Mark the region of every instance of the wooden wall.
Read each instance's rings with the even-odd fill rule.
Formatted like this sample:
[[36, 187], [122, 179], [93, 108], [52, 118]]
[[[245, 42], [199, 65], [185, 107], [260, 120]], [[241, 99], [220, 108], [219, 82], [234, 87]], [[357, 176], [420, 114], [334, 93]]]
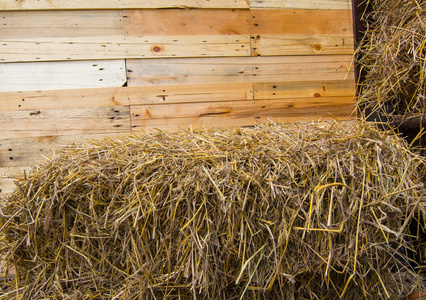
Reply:
[[351, 0], [83, 0], [0, 0], [0, 188], [4, 194], [13, 188], [13, 179], [21, 176], [22, 172], [51, 154], [51, 148], [88, 138], [119, 135], [155, 128], [171, 130], [191, 125], [229, 127], [255, 124], [269, 119], [286, 121], [329, 119], [349, 119], [354, 106], [353, 40]]

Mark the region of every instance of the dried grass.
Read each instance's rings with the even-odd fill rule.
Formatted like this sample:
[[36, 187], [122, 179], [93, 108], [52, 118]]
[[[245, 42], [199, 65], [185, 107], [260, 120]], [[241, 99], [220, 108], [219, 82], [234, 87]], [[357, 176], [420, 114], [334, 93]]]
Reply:
[[426, 1], [416, 0], [365, 0], [371, 10], [363, 16], [367, 28], [362, 45], [358, 50], [359, 61], [366, 76], [362, 84], [358, 105], [360, 109], [366, 116], [373, 111], [377, 111], [388, 117], [397, 115], [407, 117], [426, 115], [426, 5]]
[[[315, 299], [402, 299], [422, 284], [414, 260], [407, 255], [412, 251], [412, 242], [425, 226], [421, 219], [425, 212], [424, 177], [425, 163], [422, 158], [410, 152], [403, 141], [394, 135], [381, 132], [363, 123], [344, 124], [332, 123], [273, 124], [230, 130], [196, 129], [171, 133], [164, 132], [96, 141], [86, 145], [78, 145], [59, 151], [56, 156], [31, 172], [1, 208], [0, 228], [8, 243], [8, 259], [16, 267], [17, 275], [2, 294], [1, 299]], [[412, 220], [418, 220], [418, 231], [414, 234], [408, 229]]]

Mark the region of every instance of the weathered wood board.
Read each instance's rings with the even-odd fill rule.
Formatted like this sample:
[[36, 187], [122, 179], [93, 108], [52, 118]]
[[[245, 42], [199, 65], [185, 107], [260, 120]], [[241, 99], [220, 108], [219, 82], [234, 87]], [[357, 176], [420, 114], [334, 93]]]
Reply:
[[180, 84], [202, 84], [236, 82], [266, 82], [283, 81], [294, 82], [318, 80], [354, 80], [352, 65], [353, 57], [348, 55], [324, 55], [322, 56], [290, 56], [268, 57], [243, 57], [221, 58], [191, 58], [183, 59], [179, 58], [171, 59], [143, 60], [127, 60], [128, 86], [140, 86]]
[[352, 33], [352, 15], [351, 10], [326, 10], [286, 9], [252, 9], [251, 13], [253, 21], [253, 35], [261, 35], [265, 34], [272, 35], [316, 35], [323, 34], [328, 35]]
[[34, 110], [28, 110], [0, 112], [0, 136], [3, 138], [17, 138], [60, 135], [67, 135], [114, 132], [123, 132], [130, 129], [129, 106], [114, 106], [112, 107], [78, 108], [68, 109]]
[[348, 10], [352, 8], [352, 0], [250, 0], [250, 8], [274, 8], [309, 9], [324, 9], [329, 10], [333, 9], [338, 10]]
[[0, 63], [0, 92], [44, 90], [50, 90], [78, 88], [117, 87], [123, 86], [126, 81], [126, 69], [124, 60], [101, 60], [99, 61], [46, 62], [10, 63]]
[[325, 80], [320, 80], [316, 81], [286, 82], [254, 83], [254, 99], [278, 99], [301, 98], [306, 98], [313, 97], [317, 98], [322, 97], [351, 97], [355, 98], [355, 82], [352, 80], [333, 80], [329, 81]]
[[100, 139], [106, 137], [114, 138], [125, 135], [131, 134], [130, 129], [122, 132], [104, 132], [96, 134], [72, 135], [74, 134], [64, 135], [57, 135], [33, 137], [17, 138], [0, 139], [0, 172], [0, 176], [7, 177], [13, 175], [21, 174], [21, 165], [25, 169], [29, 166], [33, 166], [38, 165], [44, 162], [53, 155], [54, 151], [62, 147], [69, 146], [73, 144], [78, 144], [93, 139]]
[[13, 12], [7, 11], [0, 11], [0, 40], [12, 39], [14, 40], [35, 39], [49, 37], [86, 37], [91, 36], [95, 37], [108, 36], [118, 36], [123, 34], [123, 14], [122, 10], [89, 10], [85, 11], [17, 11]]
[[250, 36], [227, 35], [207, 36], [187, 36], [165, 36], [129, 37], [120, 36], [104, 37], [83, 37], [37, 38], [20, 40], [8, 39], [0, 39], [0, 61], [10, 62], [73, 60], [110, 59], [138, 58], [173, 57], [236, 56], [246, 56], [250, 55]]
[[208, 103], [197, 103], [162, 105], [147, 105], [131, 106], [132, 122], [132, 129], [135, 131], [156, 128], [164, 130], [174, 130], [178, 128], [187, 128], [190, 124], [196, 126], [219, 127], [230, 127], [252, 125], [256, 123], [271, 120], [280, 121], [321, 120], [329, 120], [335, 118], [342, 120], [351, 118], [349, 112], [354, 108], [354, 101], [353, 97], [323, 97], [319, 98], [313, 97], [308, 98], [244, 101], [233, 101]]
[[333, 35], [285, 35], [257, 35], [252, 41], [252, 55], [257, 56], [295, 55], [308, 55], [335, 54], [349, 55], [354, 52], [354, 43], [353, 36], [349, 31], [347, 34]]
[[124, 30], [124, 34], [130, 36], [136, 36], [199, 35], [205, 36], [214, 35], [250, 35], [252, 26], [252, 18], [249, 10], [207, 10], [199, 9], [187, 10], [165, 9], [163, 10], [125, 10], [123, 14]]
[[[13, 183], [17, 180], [22, 179], [24, 176], [24, 171], [27, 172], [32, 168], [29, 166], [21, 166], [19, 167], [0, 167], [0, 196], [4, 196], [14, 191], [17, 186]], [[0, 274], [2, 274], [1, 270], [0, 269]], [[1, 203], [1, 198], [0, 201]]]
[[122, 9], [145, 8], [211, 8], [219, 9], [220, 8], [249, 8], [249, 4], [248, 0], [166, 0], [86, 0], [82, 1], [78, 0], [21, 0], [17, 1], [5, 0], [0, 0], [0, 10], [58, 10], [81, 9]]
[[207, 85], [203, 84], [186, 85], [148, 86], [141, 86], [110, 88], [100, 88], [80, 89], [37, 91], [18, 92], [0, 93], [1, 104], [0, 111], [33, 110], [102, 107], [121, 105], [154, 104], [184, 103], [193, 102], [207, 102], [235, 100], [244, 100], [253, 99], [252, 83], [220, 83]]

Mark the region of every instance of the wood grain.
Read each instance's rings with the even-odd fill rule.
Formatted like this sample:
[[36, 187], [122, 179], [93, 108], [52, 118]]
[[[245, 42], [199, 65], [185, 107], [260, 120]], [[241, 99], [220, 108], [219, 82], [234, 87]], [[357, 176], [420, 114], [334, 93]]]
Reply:
[[346, 10], [351, 9], [351, 0], [250, 0], [250, 8], [281, 8], [304, 9], [323, 9], [332, 10], [330, 9], [339, 10]]
[[18, 63], [0, 63], [0, 92], [24, 91], [65, 89], [78, 88], [117, 87], [122, 86], [126, 81], [126, 69], [124, 60], [102, 60], [100, 61], [81, 61], [59, 62], [40, 62]]
[[190, 102], [207, 102], [234, 100], [244, 100], [253, 99], [252, 83], [220, 83], [205, 85], [206, 84], [183, 85], [153, 86], [141, 86], [110, 88], [80, 89], [18, 92], [0, 93], [1, 104], [0, 111], [34, 110], [77, 108], [102, 107], [121, 105], [150, 104], [189, 103]]
[[201, 35], [205, 36], [212, 35], [249, 35], [251, 30], [252, 20], [249, 10], [209, 10], [197, 9], [189, 10], [165, 9], [163, 10], [125, 10], [123, 14], [124, 18], [124, 34], [130, 36], [150, 36], [173, 35]]
[[252, 55], [257, 56], [295, 55], [302, 55], [339, 54], [353, 54], [354, 50], [354, 42], [353, 35], [348, 32], [348, 34], [334, 35], [324, 35], [326, 34], [310, 36], [312, 35], [257, 35], [252, 41]]
[[254, 99], [279, 99], [302, 98], [307, 98], [312, 97], [316, 98], [323, 97], [355, 97], [355, 80], [341, 80], [329, 81], [320, 80], [316, 81], [288, 82], [254, 83]]
[[216, 36], [159, 36], [137, 37], [111, 36], [113, 37], [76, 37], [44, 38], [36, 38], [20, 40], [0, 38], [0, 61], [11, 62], [73, 60], [110, 59], [137, 58], [172, 57], [245, 56], [250, 56], [250, 36], [226, 35]]
[[168, 0], [89, 0], [82, 1], [78, 0], [22, 0], [18, 1], [0, 0], [0, 10], [58, 10], [81, 9], [123, 9], [146, 8], [240, 8], [244, 9], [249, 7], [248, 0], [176, 0], [172, 1]]
[[2, 40], [7, 39], [22, 40], [49, 37], [84, 37], [93, 36], [97, 37], [106, 36], [120, 36], [123, 32], [123, 17], [122, 10], [90, 10], [86, 11], [16, 11], [12, 12], [6, 11], [0, 11], [0, 36]]
[[293, 82], [319, 80], [336, 80], [353, 79], [352, 61], [353, 57], [349, 55], [325, 55], [321, 56], [288, 56], [266, 57], [243, 57], [221, 58], [192, 58], [182, 59], [178, 58], [170, 59], [144, 60], [127, 60], [128, 86], [151, 86], [160, 85], [224, 83], [237, 82], [269, 82], [284, 81]]
[[[100, 139], [106, 137], [113, 138], [125, 135], [130, 134], [130, 130], [125, 132], [107, 132], [95, 134], [73, 135], [74, 134], [64, 135], [57, 135], [33, 137], [17, 138], [0, 139], [0, 169], [5, 172], [0, 173], [0, 177], [19, 174], [16, 170], [20, 170], [22, 166], [36, 166], [46, 161], [46, 158], [52, 157], [54, 151], [58, 150], [59, 148], [69, 146], [73, 144], [80, 144], [92, 139]], [[8, 170], [8, 173], [4, 171]]]
[[[16, 186], [14, 182], [17, 180], [22, 179], [24, 176], [24, 171], [27, 172], [32, 168], [29, 166], [22, 166], [18, 167], [0, 167], [0, 196], [5, 196], [15, 190]], [[0, 274], [2, 274], [1, 271], [0, 269]], [[0, 261], [1, 263], [1, 258]]]
[[352, 10], [330, 10], [326, 11], [322, 10], [290, 9], [252, 9], [251, 12], [253, 20], [252, 36], [268, 34], [271, 35], [318, 35], [322, 34], [331, 35], [338, 34], [352, 34]]
[[341, 120], [351, 119], [350, 114], [354, 106], [354, 97], [322, 97], [317, 98], [278, 99], [274, 100], [240, 101], [217, 102], [211, 103], [197, 103], [162, 105], [149, 105], [131, 106], [132, 124], [133, 131], [146, 130], [156, 128], [164, 130], [175, 130], [178, 128], [187, 128], [191, 125], [197, 126], [216, 127], [229, 127], [253, 125], [257, 123], [269, 120], [294, 121], [300, 121], [304, 120], [311, 121], [325, 120], [333, 119], [333, 116]]
[[40, 110], [30, 110], [16, 111], [0, 112], [0, 136], [3, 138], [18, 138], [43, 136], [64, 135], [117, 132], [124, 132], [130, 129], [129, 106], [115, 106], [113, 107], [106, 107], [62, 109]]

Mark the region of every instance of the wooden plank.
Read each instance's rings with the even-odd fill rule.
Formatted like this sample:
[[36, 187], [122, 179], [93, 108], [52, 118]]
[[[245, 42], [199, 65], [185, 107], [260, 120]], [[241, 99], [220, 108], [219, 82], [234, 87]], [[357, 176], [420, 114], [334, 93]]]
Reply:
[[34, 137], [18, 138], [0, 139], [0, 171], [3, 167], [3, 173], [0, 173], [0, 177], [3, 176], [3, 177], [17, 174], [16, 170], [20, 171], [22, 166], [35, 166], [45, 162], [46, 158], [50, 158], [53, 154], [53, 150], [74, 144], [79, 144], [92, 139], [100, 139], [106, 137], [113, 138], [129, 134], [130, 130], [123, 132], [108, 132], [96, 134], [74, 135], [57, 135]]
[[232, 35], [218, 35], [216, 36], [159, 36], [137, 37], [112, 36], [110, 37], [64, 37], [40, 38], [36, 37], [22, 40], [0, 38], [0, 61], [7, 62], [74, 60], [107, 59], [138, 58], [169, 57], [189, 57], [218, 56], [250, 56], [250, 40], [249, 36]]
[[3, 138], [16, 138], [73, 134], [105, 133], [110, 132], [124, 132], [130, 130], [129, 106], [115, 106], [111, 107], [78, 108], [68, 109], [32, 110], [0, 112], [0, 136]]
[[257, 35], [252, 41], [252, 55], [257, 56], [295, 55], [307, 55], [330, 54], [354, 54], [354, 41], [353, 36], [350, 32], [349, 34], [335, 35], [285, 35]]
[[61, 62], [42, 62], [20, 63], [0, 63], [0, 92], [40, 90], [49, 90], [79, 88], [112, 87], [118, 87], [123, 85], [126, 81], [126, 69], [124, 60], [105, 60], [101, 61], [83, 61]]
[[265, 34], [274, 35], [315, 35], [324, 34], [328, 35], [352, 33], [352, 10], [330, 10], [326, 11], [322, 10], [285, 9], [284, 9], [252, 9], [251, 12], [253, 20], [252, 36]]
[[22, 0], [16, 1], [4, 0], [0, 0], [0, 10], [58, 10], [81, 9], [125, 9], [148, 8], [240, 8], [242, 9], [249, 8], [248, 0], [176, 0], [172, 1], [168, 0], [89, 0], [82, 1], [70, 0]]
[[325, 9], [330, 10], [328, 9], [341, 10], [347, 10], [352, 9], [351, 0], [250, 0], [250, 8], [277, 8], [300, 9]]
[[14, 12], [0, 11], [0, 35], [1, 39], [13, 39], [18, 40], [25, 39], [49, 37], [68, 37], [109, 36], [117, 36], [123, 34], [123, 17], [122, 10], [112, 10], [108, 11], [102, 10], [94, 11], [20, 11]]
[[247, 100], [253, 98], [252, 83], [220, 83], [218, 84], [209, 84], [154, 86], [141, 86], [110, 88], [82, 89], [43, 91], [14, 92], [0, 93], [0, 111], [31, 110], [58, 109], [108, 106], [138, 104], [160, 104], [216, 101], [239, 100]]
[[205, 10], [201, 9], [189, 10], [163, 9], [165, 10], [125, 10], [123, 14], [124, 18], [124, 31], [125, 35], [132, 36], [191, 35], [201, 35], [205, 36], [212, 35], [250, 35], [252, 20], [249, 10]]
[[132, 122], [132, 129], [136, 131], [141, 129], [146, 130], [157, 128], [165, 130], [175, 130], [179, 128], [188, 128], [190, 125], [212, 127], [230, 127], [251, 125], [268, 120], [295, 121], [307, 120], [311, 121], [320, 119], [325, 120], [333, 119], [333, 116], [341, 120], [349, 119], [354, 106], [354, 97], [323, 97], [317, 98], [312, 98], [283, 99], [269, 100], [245, 101], [237, 101], [206, 103], [173, 104], [169, 105], [149, 105], [131, 106]]
[[355, 80], [341, 80], [329, 81], [319, 80], [317, 81], [289, 82], [256, 83], [254, 85], [254, 99], [281, 99], [319, 97], [355, 97]]
[[[21, 166], [19, 167], [0, 167], [0, 196], [5, 196], [12, 192], [13, 192], [16, 187], [14, 181], [18, 180], [23, 178], [24, 174], [24, 171], [28, 172], [31, 168], [30, 166]], [[2, 274], [1, 269], [0, 270], [0, 274]], [[0, 201], [1, 203], [1, 198]]]
[[286, 81], [293, 82], [317, 80], [334, 80], [353, 79], [352, 61], [353, 57], [349, 55], [326, 55], [322, 56], [288, 56], [266, 57], [244, 57], [222, 58], [202, 58], [142, 60], [127, 60], [128, 86], [174, 85], [179, 84], [200, 84], [240, 82], [269, 82]]

